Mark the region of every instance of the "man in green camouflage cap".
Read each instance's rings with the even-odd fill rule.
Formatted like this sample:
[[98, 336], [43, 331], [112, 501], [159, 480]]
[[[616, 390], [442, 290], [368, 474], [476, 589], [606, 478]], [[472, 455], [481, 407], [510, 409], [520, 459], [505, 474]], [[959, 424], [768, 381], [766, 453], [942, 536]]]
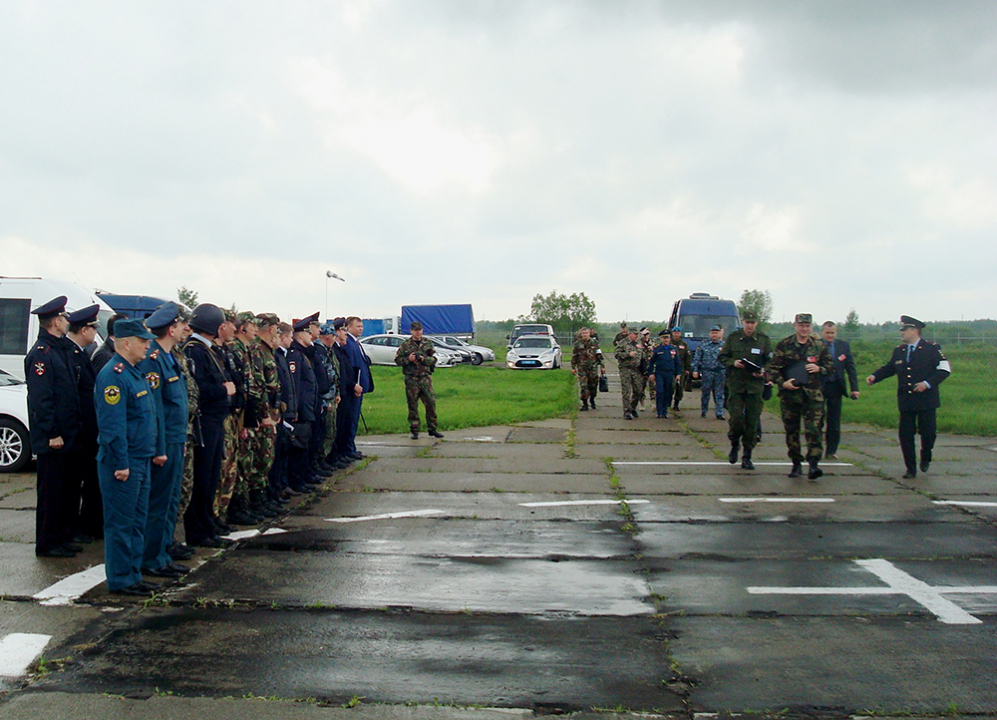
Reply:
[[436, 364], [435, 347], [431, 340], [423, 337], [423, 327], [420, 321], [413, 321], [410, 326], [411, 336], [405, 340], [396, 352], [395, 362], [402, 367], [405, 382], [408, 417], [412, 439], [417, 439], [420, 426], [418, 403], [421, 398], [426, 410], [426, 422], [429, 435], [435, 438], [444, 438], [437, 430], [436, 405], [431, 376]]
[[595, 399], [597, 395], [600, 372], [603, 368], [602, 355], [599, 351], [598, 342], [592, 338], [592, 333], [590, 327], [583, 327], [579, 332], [573, 346], [571, 362], [572, 373], [576, 376], [579, 388], [582, 411], [596, 408]]
[[823, 379], [834, 373], [833, 363], [826, 347], [819, 337], [812, 334], [812, 317], [808, 312], [795, 315], [794, 327], [795, 333], [779, 342], [773, 354], [770, 367], [774, 382], [778, 384], [782, 418], [786, 435], [788, 454], [793, 464], [789, 477], [799, 477], [802, 473], [802, 455], [800, 441], [800, 425], [802, 420], [807, 443], [808, 479], [815, 480], [824, 473], [817, 465], [822, 456], [822, 429], [824, 414], [822, 387]]
[[763, 403], [762, 397], [765, 380], [765, 370], [771, 357], [771, 346], [769, 337], [757, 330], [758, 318], [754, 311], [745, 311], [742, 316], [742, 327], [728, 336], [718, 356], [719, 361], [726, 367], [728, 423], [728, 438], [731, 444], [728, 460], [732, 465], [737, 462], [739, 452], [743, 445], [742, 469], [754, 469], [752, 458], [753, 449], [757, 442], [757, 430]]
[[251, 462], [246, 479], [251, 502], [255, 499], [260, 503], [258, 493], [264, 494], [263, 505], [271, 511], [279, 511], [282, 504], [276, 490], [269, 487], [269, 475], [275, 455], [277, 432], [281, 409], [279, 403], [280, 385], [275, 354], [277, 347], [280, 321], [278, 315], [271, 313], [260, 313], [255, 318], [258, 328], [257, 337], [248, 345], [248, 356], [250, 397], [257, 399], [247, 404], [246, 417], [248, 424], [255, 424], [251, 440]]

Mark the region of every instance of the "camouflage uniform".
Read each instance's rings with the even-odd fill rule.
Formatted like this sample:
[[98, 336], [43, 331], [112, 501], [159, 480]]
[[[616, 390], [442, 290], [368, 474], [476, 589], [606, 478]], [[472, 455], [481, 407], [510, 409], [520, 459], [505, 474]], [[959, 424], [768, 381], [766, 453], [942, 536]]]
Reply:
[[[250, 490], [261, 490], [266, 488], [270, 469], [274, 458], [277, 431], [276, 424], [280, 418], [278, 399], [280, 388], [277, 366], [274, 351], [261, 338], [255, 338], [248, 347], [249, 389], [249, 397], [253, 399], [247, 405], [247, 422], [257, 425], [251, 432], [249, 453], [251, 461], [246, 478], [246, 484]], [[262, 424], [268, 417], [275, 424], [269, 425]]]
[[238, 400], [233, 404], [231, 412], [226, 417], [224, 423], [224, 456], [219, 485], [215, 500], [215, 510], [218, 517], [223, 518], [234, 495], [243, 496], [248, 495], [245, 480], [247, 471], [251, 465], [249, 436], [245, 429], [244, 407], [249, 387], [247, 348], [239, 338], [235, 338], [223, 346], [226, 370], [231, 380], [236, 384]]
[[[624, 417], [628, 419], [636, 413], [636, 405], [640, 397], [640, 380], [643, 376], [641, 364], [643, 356], [643, 352], [638, 341], [632, 341], [627, 337], [618, 342], [614, 355], [618, 362], [621, 385], [622, 401]], [[629, 355], [632, 351], [634, 356]]]
[[583, 339], [579, 337], [573, 345], [571, 361], [572, 370], [576, 372], [576, 376], [583, 408], [587, 408], [589, 401], [595, 408], [595, 399], [598, 393], [598, 386], [600, 373], [603, 368], [602, 355], [599, 351], [598, 343], [594, 338]]
[[701, 415], [705, 417], [708, 412], [711, 393], [714, 400], [716, 418], [724, 418], [726, 372], [723, 364], [719, 358], [720, 353], [724, 346], [720, 341], [713, 341], [708, 339], [701, 342], [694, 353], [691, 365], [691, 371], [699, 373], [701, 382]]
[[675, 380], [675, 385], [673, 397], [673, 409], [678, 410], [685, 389], [690, 380], [692, 354], [689, 350], [688, 345], [683, 339], [675, 340], [674, 337], [671, 341], [672, 346], [677, 349], [680, 362], [682, 366], [682, 372], [676, 375]]
[[[635, 405], [644, 403], [648, 377], [647, 374], [647, 368], [653, 353], [654, 345], [653, 341], [649, 338], [645, 339], [642, 334], [638, 340], [638, 345], [640, 349], [640, 370], [638, 380], [639, 391], [637, 400]], [[654, 389], [652, 384], [651, 393], [651, 399], [654, 400]]]
[[[795, 465], [802, 464], [804, 457], [801, 451], [800, 436], [800, 425], [802, 419], [807, 445], [807, 462], [820, 460], [823, 452], [822, 439], [822, 430], [824, 414], [823, 406], [822, 379], [834, 373], [833, 362], [824, 343], [816, 336], [809, 336], [804, 344], [798, 343], [795, 334], [780, 341], [777, 345], [772, 357], [770, 368], [773, 378], [778, 385], [782, 419], [784, 425], [788, 455]], [[820, 368], [819, 372], [809, 375], [809, 383], [798, 390], [788, 390], [782, 387], [785, 370], [798, 363], [816, 363]]]
[[328, 349], [328, 357], [331, 370], [330, 376], [332, 387], [332, 405], [326, 414], [325, 437], [322, 444], [320, 456], [324, 458], [329, 458], [333, 451], [335, 443], [337, 428], [337, 405], [335, 400], [340, 397], [340, 363], [332, 345]]
[[741, 443], [749, 458], [757, 442], [759, 422], [763, 403], [762, 397], [765, 379], [754, 376], [752, 370], [735, 367], [735, 362], [746, 358], [763, 367], [767, 367], [771, 354], [771, 344], [768, 336], [756, 330], [751, 336], [746, 335], [742, 328], [728, 336], [718, 357], [727, 369], [727, 402], [729, 413], [728, 439], [733, 447]]
[[190, 502], [193, 485], [193, 476], [194, 446], [200, 444], [199, 407], [199, 388], [194, 378], [190, 362], [179, 346], [175, 346], [171, 351], [179, 366], [186, 382], [188, 402], [188, 416], [187, 439], [185, 449], [183, 474], [177, 521], [178, 526], [182, 524], [183, 517]]
[[[412, 433], [418, 433], [420, 426], [418, 402], [422, 400], [426, 410], [426, 421], [428, 432], [432, 434], [437, 431], [437, 421], [435, 397], [432, 385], [431, 374], [435, 368], [436, 361], [434, 345], [427, 337], [418, 341], [409, 336], [396, 351], [395, 363], [402, 367], [404, 377], [408, 410], [408, 420]], [[415, 353], [415, 362], [410, 361], [409, 355]]]

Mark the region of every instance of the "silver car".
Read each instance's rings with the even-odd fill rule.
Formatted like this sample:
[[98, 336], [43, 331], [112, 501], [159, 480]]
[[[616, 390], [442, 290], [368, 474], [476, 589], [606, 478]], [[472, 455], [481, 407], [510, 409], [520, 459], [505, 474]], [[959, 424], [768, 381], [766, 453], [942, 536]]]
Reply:
[[556, 369], [560, 367], [562, 356], [561, 349], [554, 337], [547, 335], [524, 335], [515, 340], [507, 355], [507, 367], [517, 369]]
[[451, 335], [436, 335], [431, 337], [435, 340], [439, 340], [447, 346], [466, 351], [472, 353], [472, 364], [479, 365], [486, 361], [495, 361], [495, 352], [487, 347], [475, 345], [471, 345], [462, 339]]
[[[395, 366], [395, 358], [398, 348], [410, 336], [395, 334], [377, 334], [359, 339], [372, 364]], [[435, 367], [451, 367], [462, 362], [461, 356], [456, 352], [437, 345], [436, 350], [437, 363]]]

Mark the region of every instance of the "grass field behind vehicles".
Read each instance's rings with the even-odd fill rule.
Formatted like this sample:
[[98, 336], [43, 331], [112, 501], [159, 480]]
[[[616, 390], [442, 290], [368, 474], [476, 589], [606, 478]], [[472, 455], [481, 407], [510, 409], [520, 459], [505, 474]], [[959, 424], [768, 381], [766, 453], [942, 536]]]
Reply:
[[[936, 415], [939, 432], [997, 437], [997, 349], [986, 345], [971, 345], [942, 349], [952, 366], [952, 374], [940, 385], [941, 407]], [[861, 397], [856, 401], [844, 399], [841, 422], [867, 424], [880, 427], [897, 428], [899, 420], [895, 378], [890, 378], [870, 387], [865, 384], [865, 378], [888, 361], [897, 343], [856, 342], [852, 345], [859, 378]], [[777, 394], [766, 405], [766, 410], [779, 414], [779, 402]]]
[[[432, 377], [437, 401], [437, 411], [440, 431], [462, 428], [505, 424], [565, 416], [573, 409], [576, 395], [574, 379], [569, 370], [509, 370], [501, 366], [504, 362], [504, 352], [496, 363], [479, 366], [464, 365], [436, 370]], [[369, 434], [408, 433], [407, 410], [402, 372], [398, 367], [372, 366], [376, 392], [364, 398], [363, 412]], [[426, 431], [424, 408], [420, 402], [421, 431]], [[361, 422], [360, 433], [364, 434], [364, 426]]]

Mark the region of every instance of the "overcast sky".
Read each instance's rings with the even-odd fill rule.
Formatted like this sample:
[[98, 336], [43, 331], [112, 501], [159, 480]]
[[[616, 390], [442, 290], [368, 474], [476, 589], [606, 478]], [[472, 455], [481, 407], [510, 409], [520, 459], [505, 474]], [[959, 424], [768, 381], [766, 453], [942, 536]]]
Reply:
[[[997, 2], [659, 2], [595, 1], [203, 2], [18, 2], [3, 0], [0, 11], [0, 274], [69, 278], [108, 291], [173, 297], [181, 284], [199, 292], [201, 300], [298, 317], [318, 310], [334, 314], [394, 315], [402, 304], [472, 302], [477, 319], [500, 320], [527, 313], [533, 294], [585, 292], [595, 303], [600, 321], [667, 318], [674, 299], [699, 290], [737, 299], [745, 288], [771, 291], [778, 321], [802, 310], [841, 321], [852, 307], [864, 322], [894, 320], [903, 312], [928, 320], [997, 317]], [[347, 281], [326, 280], [328, 269]]]

